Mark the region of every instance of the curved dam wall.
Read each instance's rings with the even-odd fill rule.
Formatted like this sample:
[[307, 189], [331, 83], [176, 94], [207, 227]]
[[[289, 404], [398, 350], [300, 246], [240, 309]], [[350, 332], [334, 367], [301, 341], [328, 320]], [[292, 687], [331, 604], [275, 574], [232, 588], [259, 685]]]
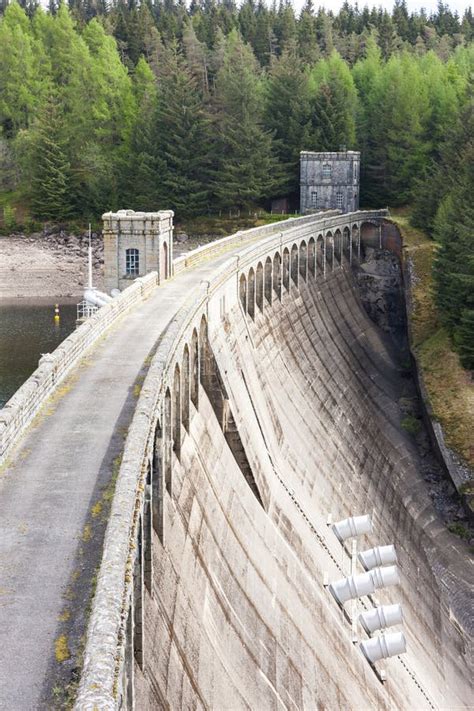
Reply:
[[[349, 264], [360, 252], [361, 234], [383, 237], [382, 214], [372, 214], [347, 225], [343, 214], [320, 230], [317, 223], [292, 228], [243, 251], [188, 299], [162, 338], [141, 395], [124, 452], [90, 626], [77, 708], [171, 708], [256, 709], [467, 708], [471, 700], [470, 593], [473, 578], [464, 547], [439, 523], [418, 468], [417, 452], [400, 426], [399, 400], [407, 384], [388, 343], [368, 318], [359, 299]], [[355, 642], [368, 638], [360, 627], [355, 630], [325, 585], [350, 573], [350, 557], [327, 525], [327, 520], [370, 512], [375, 527], [362, 546], [396, 544], [402, 583], [358, 602], [359, 613], [377, 603], [402, 602], [408, 653], [371, 667]]]

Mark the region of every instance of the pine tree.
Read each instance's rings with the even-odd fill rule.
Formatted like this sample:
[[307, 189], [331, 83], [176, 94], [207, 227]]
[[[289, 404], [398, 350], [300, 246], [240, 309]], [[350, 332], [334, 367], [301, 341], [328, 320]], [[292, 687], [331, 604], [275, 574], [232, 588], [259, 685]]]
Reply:
[[[456, 341], [458, 348], [462, 365], [467, 369], [474, 370], [474, 309], [471, 301], [471, 307], [463, 309], [461, 313], [461, 317], [456, 334]], [[470, 285], [471, 293], [474, 292], [474, 276], [472, 276]], [[473, 272], [474, 275], [474, 267]]]
[[275, 139], [274, 146], [282, 168], [286, 187], [290, 194], [296, 195], [299, 188], [299, 154], [301, 150], [308, 150], [314, 147], [311, 137], [311, 129], [309, 99], [308, 79], [295, 52], [285, 50], [279, 60], [275, 60], [272, 64], [269, 77], [266, 83], [265, 126], [273, 132]]
[[298, 44], [299, 52], [302, 62], [306, 65], [313, 65], [320, 55], [320, 51], [317, 43], [316, 34], [316, 27], [313, 4], [312, 0], [306, 0], [302, 9], [298, 23]]
[[164, 161], [160, 156], [156, 138], [157, 90], [155, 78], [151, 69], [142, 57], [135, 68], [133, 85], [136, 104], [136, 112], [130, 142], [130, 151], [124, 156], [121, 168], [121, 186], [120, 190], [123, 204], [132, 209], [150, 211], [157, 210], [160, 203], [159, 181], [164, 171]]
[[222, 206], [244, 206], [271, 196], [276, 191], [281, 190], [282, 180], [277, 161], [274, 155], [271, 134], [263, 128], [263, 108], [262, 95], [255, 57], [248, 45], [244, 43], [240, 35], [234, 31], [229, 36], [226, 47], [224, 63], [217, 75], [215, 98], [215, 108], [217, 115], [218, 143], [218, 167], [215, 186], [215, 192]]
[[343, 146], [353, 148], [355, 141], [355, 117], [357, 102], [357, 92], [349, 68], [335, 50], [328, 60], [320, 61], [311, 72], [310, 81], [312, 123], [316, 142], [319, 150], [337, 151]]
[[413, 225], [427, 230], [431, 234], [434, 229], [434, 222], [437, 210], [444, 198], [451, 191], [463, 164], [466, 148], [470, 143], [474, 129], [474, 112], [470, 101], [467, 106], [461, 110], [457, 118], [451, 117], [452, 125], [446, 127], [446, 133], [445, 140], [440, 142], [437, 150], [432, 152], [430, 163], [426, 167], [421, 177], [415, 182], [413, 208], [411, 220]]
[[211, 163], [210, 155], [211, 145], [211, 132], [210, 121], [205, 109], [202, 97], [194, 79], [184, 59], [174, 47], [167, 52], [166, 71], [158, 84], [158, 106], [155, 124], [155, 134], [160, 158], [163, 162], [164, 168], [162, 174], [156, 176], [160, 201], [160, 207], [175, 210], [179, 216], [196, 215], [207, 211], [210, 197]]
[[445, 197], [438, 210], [435, 221], [434, 237], [440, 242], [434, 265], [434, 276], [436, 287], [435, 298], [444, 322], [453, 336], [454, 342], [462, 357], [465, 367], [474, 367], [473, 355], [474, 333], [470, 328], [473, 322], [474, 302], [474, 206], [471, 201], [474, 190], [474, 142], [472, 134], [464, 149], [464, 153], [452, 188]]
[[34, 132], [31, 156], [30, 201], [33, 214], [38, 218], [59, 221], [69, 218], [71, 212], [71, 176], [64, 143], [64, 122], [57, 98], [51, 93], [40, 114]]
[[191, 73], [195, 79], [198, 87], [200, 89], [202, 96], [208, 97], [209, 93], [209, 52], [206, 46], [198, 40], [192, 22], [187, 22], [184, 30], [183, 39], [184, 48], [187, 64]]

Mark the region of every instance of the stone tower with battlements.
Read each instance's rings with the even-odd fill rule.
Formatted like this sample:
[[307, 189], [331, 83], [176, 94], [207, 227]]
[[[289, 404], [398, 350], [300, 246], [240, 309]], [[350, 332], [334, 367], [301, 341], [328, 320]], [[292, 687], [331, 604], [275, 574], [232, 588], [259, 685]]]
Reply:
[[132, 210], [121, 210], [115, 213], [109, 212], [102, 216], [103, 221], [105, 286], [108, 293], [115, 289], [123, 290], [136, 278], [157, 270], [160, 282], [168, 278], [171, 274], [173, 239], [173, 211], [169, 210], [154, 212], [136, 212]]
[[339, 209], [343, 212], [352, 212], [358, 210], [359, 200], [360, 152], [352, 151], [328, 152], [319, 152], [301, 151], [300, 156], [300, 210], [302, 215], [326, 209]]

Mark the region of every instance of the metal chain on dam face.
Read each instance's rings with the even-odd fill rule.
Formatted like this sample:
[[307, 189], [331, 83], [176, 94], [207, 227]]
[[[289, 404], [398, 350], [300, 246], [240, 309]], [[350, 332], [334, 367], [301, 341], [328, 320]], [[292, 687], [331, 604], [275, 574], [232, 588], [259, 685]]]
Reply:
[[[43, 708], [55, 655], [76, 637], [85, 636], [75, 709], [205, 709], [220, 711], [287, 709], [467, 709], [472, 700], [472, 570], [464, 545], [447, 531], [431, 503], [414, 443], [402, 428], [399, 401], [406, 391], [406, 376], [391, 342], [367, 315], [354, 276], [368, 248], [384, 248], [401, 257], [401, 242], [386, 210], [315, 214], [231, 235], [171, 261], [171, 248], [163, 248], [160, 224], [173, 213], [106, 213], [109, 247], [115, 261], [109, 276], [112, 285], [122, 269], [116, 229], [125, 226], [124, 250], [134, 249], [133, 223], [140, 224], [140, 246], [147, 250], [147, 224], [159, 246], [154, 272], [141, 277], [82, 325], [43, 363], [6, 406], [0, 425], [2, 539], [0, 549], [9, 591], [0, 612], [0, 709]], [[85, 534], [93, 519], [90, 508], [113, 477], [114, 489], [105, 535], [88, 548]], [[89, 614], [85, 592], [70, 597], [68, 620], [64, 616], [64, 597], [74, 579], [90, 582], [98, 565], [97, 583]], [[22, 532], [13, 523], [20, 514], [28, 525]]]
[[[76, 708], [205, 708], [216, 709], [331, 708], [467, 708], [470, 699], [469, 600], [472, 570], [467, 569], [464, 550], [436, 518], [417, 468], [417, 454], [401, 427], [397, 401], [405, 385], [396, 357], [361, 305], [350, 267], [363, 258], [364, 245], [387, 246], [393, 234], [384, 211], [298, 220], [232, 255], [191, 293], [166, 330], [150, 367], [127, 438], [94, 603]], [[400, 572], [383, 567], [364, 574], [371, 583], [355, 603], [339, 604], [327, 584], [355, 572], [354, 547], [340, 542], [327, 522], [368, 512], [371, 531], [361, 537], [361, 548], [392, 544]], [[403, 622], [393, 633], [367, 631], [356, 619], [373, 609], [381, 627]]]

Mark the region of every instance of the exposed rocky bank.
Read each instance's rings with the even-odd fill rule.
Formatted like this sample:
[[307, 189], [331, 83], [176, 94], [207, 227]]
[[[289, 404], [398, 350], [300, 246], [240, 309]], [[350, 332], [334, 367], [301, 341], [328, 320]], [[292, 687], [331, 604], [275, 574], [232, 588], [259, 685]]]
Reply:
[[[418, 453], [420, 471], [427, 484], [428, 490], [434, 506], [441, 518], [450, 530], [469, 540], [471, 546], [474, 546], [474, 530], [456, 488], [433, 450], [423, 418], [422, 406], [414, 379], [411, 374], [406, 325], [403, 283], [400, 262], [392, 252], [382, 249], [365, 248], [365, 258], [355, 270], [361, 300], [369, 316], [392, 340], [401, 368], [404, 372], [404, 391], [398, 402], [401, 414], [401, 425], [404, 430], [411, 434]], [[464, 464], [456, 462], [460, 471]], [[470, 475], [466, 470], [465, 476], [468, 480]]]
[[[76, 235], [68, 233], [57, 226], [27, 236], [19, 233], [0, 238], [0, 299], [35, 298], [80, 298], [88, 276], [88, 233]], [[103, 288], [103, 243], [101, 234], [92, 233], [93, 261], [93, 282], [99, 289]]]
[[[37, 298], [81, 298], [88, 276], [88, 234], [84, 233], [77, 235], [69, 233], [58, 226], [52, 226], [41, 231], [30, 235], [15, 233], [8, 236], [0, 236], [0, 299]], [[213, 234], [197, 235], [189, 235], [178, 229], [175, 234], [174, 247], [174, 255], [178, 256], [208, 242], [215, 240], [218, 236]], [[101, 233], [92, 233], [93, 257], [93, 284], [101, 290], [104, 286], [103, 259], [103, 242]]]

